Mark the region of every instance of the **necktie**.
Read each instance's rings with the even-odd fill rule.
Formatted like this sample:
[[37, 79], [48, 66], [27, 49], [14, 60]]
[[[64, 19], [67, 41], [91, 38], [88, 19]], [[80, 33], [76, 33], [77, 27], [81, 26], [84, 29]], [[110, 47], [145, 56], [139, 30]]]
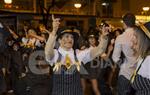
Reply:
[[65, 65], [68, 70], [71, 66], [71, 60], [68, 54], [66, 54], [66, 56], [65, 60], [66, 64]]

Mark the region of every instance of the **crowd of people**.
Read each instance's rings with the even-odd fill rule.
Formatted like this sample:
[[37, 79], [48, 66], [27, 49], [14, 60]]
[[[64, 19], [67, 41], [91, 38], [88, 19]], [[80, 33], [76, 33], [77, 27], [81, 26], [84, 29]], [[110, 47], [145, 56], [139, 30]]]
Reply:
[[150, 62], [149, 58], [150, 52], [150, 22], [143, 23], [139, 22], [138, 25], [135, 23], [136, 19], [133, 13], [127, 13], [122, 17], [123, 23], [123, 29], [119, 28], [112, 29], [111, 25], [109, 25], [106, 21], [102, 21], [100, 24], [95, 27], [90, 27], [84, 36], [80, 26], [72, 27], [60, 27], [60, 18], [56, 18], [52, 14], [52, 29], [47, 29], [44, 24], [40, 24], [36, 29], [25, 23], [20, 34], [12, 26], [5, 25], [0, 21], [0, 95], [6, 95], [10, 94], [19, 95], [150, 95]]

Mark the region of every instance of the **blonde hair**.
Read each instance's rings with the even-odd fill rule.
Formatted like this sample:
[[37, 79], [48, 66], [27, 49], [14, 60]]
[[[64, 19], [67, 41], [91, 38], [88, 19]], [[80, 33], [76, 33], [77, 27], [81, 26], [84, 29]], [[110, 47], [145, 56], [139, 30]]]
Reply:
[[148, 56], [146, 55], [150, 55], [150, 38], [148, 38], [148, 37], [140, 27], [136, 27], [134, 28], [136, 33], [135, 32], [137, 39], [137, 45], [138, 49], [137, 52], [142, 58]]

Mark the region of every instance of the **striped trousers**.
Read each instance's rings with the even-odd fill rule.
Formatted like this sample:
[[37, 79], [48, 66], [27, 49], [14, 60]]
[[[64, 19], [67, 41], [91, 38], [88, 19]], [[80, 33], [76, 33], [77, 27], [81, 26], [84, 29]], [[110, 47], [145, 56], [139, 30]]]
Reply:
[[118, 78], [117, 91], [117, 95], [128, 95], [128, 93], [127, 93], [131, 87], [130, 81], [127, 79], [122, 75], [121, 74]]

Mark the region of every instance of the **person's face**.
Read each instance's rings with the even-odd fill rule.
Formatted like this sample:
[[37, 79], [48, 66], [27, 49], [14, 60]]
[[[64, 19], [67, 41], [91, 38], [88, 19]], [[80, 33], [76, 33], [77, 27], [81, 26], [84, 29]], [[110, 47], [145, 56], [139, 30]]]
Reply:
[[107, 36], [111, 30], [112, 29], [108, 26], [102, 26], [102, 33], [106, 34]]
[[61, 36], [63, 37], [60, 39], [59, 40], [60, 46], [66, 49], [71, 49], [73, 46], [74, 42], [74, 38], [72, 34], [69, 34], [67, 33]]
[[115, 34], [116, 37], [120, 35], [119, 31], [116, 31]]
[[18, 51], [19, 47], [19, 46], [15, 44], [13, 47], [13, 50]]
[[43, 34], [41, 34], [41, 38], [42, 37], [46, 39], [46, 36]]
[[88, 39], [90, 46], [95, 46], [96, 43], [96, 39], [94, 37], [90, 37], [92, 38], [89, 38], [89, 41]]
[[39, 26], [39, 28], [41, 32], [45, 32], [46, 29], [45, 26]]
[[28, 27], [28, 26], [24, 26], [24, 29], [27, 33]]

